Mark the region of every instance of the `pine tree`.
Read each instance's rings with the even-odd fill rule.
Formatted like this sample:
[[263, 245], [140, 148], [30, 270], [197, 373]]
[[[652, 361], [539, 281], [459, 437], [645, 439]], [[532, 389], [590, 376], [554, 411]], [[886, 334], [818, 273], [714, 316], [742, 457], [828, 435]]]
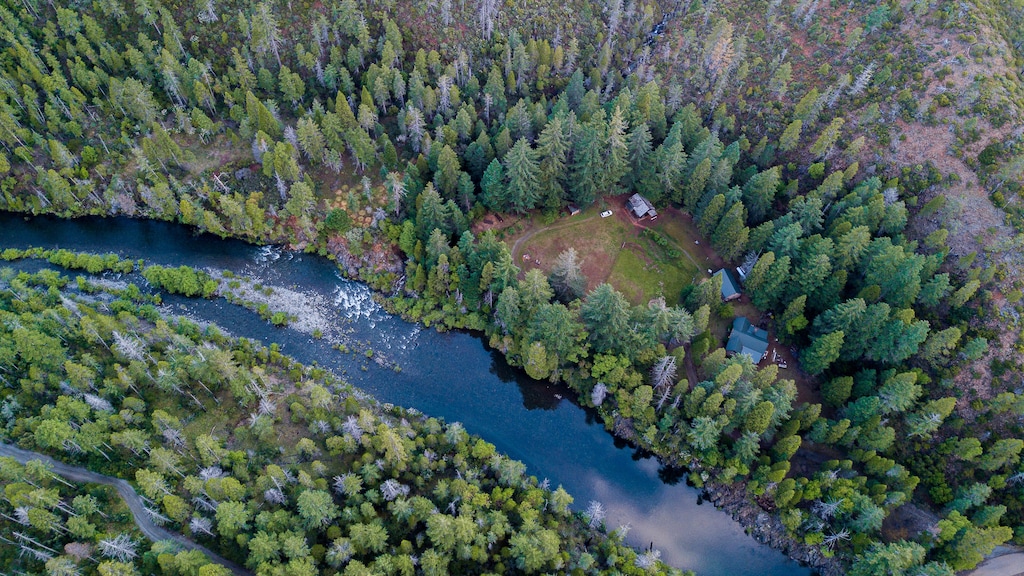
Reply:
[[560, 300], [567, 303], [582, 297], [585, 291], [587, 280], [582, 271], [583, 262], [578, 259], [575, 249], [571, 247], [558, 255], [548, 277], [549, 283]]
[[763, 221], [768, 215], [775, 197], [777, 189], [781, 180], [781, 168], [777, 166], [768, 170], [760, 172], [749, 179], [743, 188], [743, 201], [749, 213], [752, 225]]
[[769, 84], [769, 89], [780, 102], [785, 97], [789, 83], [792, 78], [792, 66], [789, 62], [785, 62], [777, 68], [773, 75]]
[[605, 140], [606, 144], [605, 150], [606, 158], [605, 173], [603, 183], [605, 193], [617, 193], [619, 184], [629, 169], [628, 156], [628, 146], [626, 136], [626, 123], [620, 108], [616, 106], [609, 121]]
[[491, 161], [483, 175], [481, 180], [482, 200], [485, 206], [492, 211], [509, 211], [510, 205], [504, 182], [504, 168], [499, 160], [496, 158]]
[[272, 52], [280, 69], [281, 65], [280, 50], [284, 42], [275, 16], [275, 9], [266, 2], [262, 2], [257, 5], [251, 21], [250, 37], [256, 54], [261, 55], [267, 52]]
[[629, 304], [623, 295], [615, 290], [610, 284], [603, 283], [588, 294], [580, 309], [580, 315], [590, 336], [590, 341], [597, 353], [605, 353], [621, 348], [626, 342], [625, 336], [628, 330], [629, 314]]
[[651, 158], [653, 153], [651, 132], [646, 122], [640, 122], [632, 128], [627, 137], [629, 170], [628, 175], [628, 186], [646, 196], [651, 196], [654, 172], [654, 166]]
[[445, 214], [443, 203], [432, 183], [428, 183], [417, 199], [416, 228], [418, 237], [423, 240], [428, 240], [434, 229], [447, 230]]
[[299, 120], [296, 126], [296, 135], [299, 146], [306, 158], [315, 164], [323, 162], [326, 145], [324, 137], [317, 125], [315, 121], [307, 117]]
[[581, 207], [587, 207], [595, 201], [601, 192], [605, 174], [604, 142], [602, 121], [596, 120], [587, 123], [577, 129], [578, 134], [574, 146], [571, 183], [571, 191], [573, 200]]
[[506, 88], [503, 76], [499, 68], [495, 65], [490, 70], [487, 81], [483, 89], [485, 97], [489, 99], [491, 104], [485, 107], [485, 117], [489, 119], [493, 113], [495, 115], [505, 113], [507, 104], [506, 93]]
[[541, 133], [538, 142], [537, 155], [539, 159], [538, 184], [539, 188], [538, 192], [545, 208], [549, 210], [556, 210], [563, 205], [565, 194], [562, 184], [565, 174], [565, 165], [569, 144], [562, 126], [562, 119], [556, 115], [545, 127]]
[[446, 198], [453, 198], [457, 190], [461, 168], [459, 158], [455, 151], [447, 144], [442, 147], [438, 156], [437, 169], [434, 180], [437, 187], [442, 195]]
[[841, 135], [841, 129], [845, 121], [842, 117], [834, 119], [822, 132], [809, 150], [810, 154], [816, 158], [824, 158], [831, 154], [833, 148]]
[[711, 236], [711, 242], [720, 255], [727, 260], [735, 260], [744, 252], [749, 234], [749, 229], [745, 226], [746, 211], [742, 202], [735, 202], [722, 217], [716, 226]]
[[535, 207], [539, 199], [538, 186], [538, 174], [539, 170], [534, 151], [526, 140], [520, 138], [505, 157], [504, 162], [506, 181], [506, 193], [511, 211], [522, 214]]
[[811, 374], [819, 374], [825, 371], [834, 361], [838, 359], [843, 345], [844, 335], [843, 331], [836, 331], [815, 338], [810, 345], [801, 356], [803, 367]]
[[698, 228], [702, 235], [706, 237], [710, 236], [711, 232], [715, 230], [722, 215], [725, 209], [726, 199], [723, 194], [717, 194], [711, 200], [707, 206], [698, 214]]
[[247, 92], [246, 97], [246, 114], [254, 132], [263, 131], [275, 140], [281, 138], [283, 131], [281, 124], [271, 113], [269, 109], [257, 98], [251, 92]]
[[779, 321], [780, 328], [783, 333], [790, 336], [794, 336], [808, 325], [808, 321], [804, 314], [807, 297], [806, 295], [801, 295], [790, 302]]
[[301, 77], [298, 73], [294, 73], [286, 66], [281, 66], [279, 73], [278, 83], [283, 98], [291, 103], [293, 108], [297, 108], [305, 92], [305, 85]]
[[711, 158], [705, 158], [697, 164], [691, 173], [684, 190], [682, 199], [685, 210], [691, 214], [694, 214], [700, 200], [703, 196], [706, 188], [706, 183], [710, 177], [712, 166]]
[[770, 251], [761, 255], [748, 273], [745, 282], [745, 286], [749, 292], [753, 293], [761, 289], [768, 279], [770, 270], [775, 261], [775, 253]]
[[[764, 272], [763, 280], [755, 285], [748, 276], [748, 287], [751, 293], [751, 298], [755, 306], [763, 310], [773, 309], [779, 302], [790, 276], [791, 268], [791, 260], [789, 256], [783, 256], [776, 259], [774, 253], [769, 252], [762, 256], [766, 262], [770, 261], [771, 263]], [[757, 269], [763, 263], [760, 259], [751, 274], [761, 271]], [[766, 258], [770, 253], [771, 259]]]

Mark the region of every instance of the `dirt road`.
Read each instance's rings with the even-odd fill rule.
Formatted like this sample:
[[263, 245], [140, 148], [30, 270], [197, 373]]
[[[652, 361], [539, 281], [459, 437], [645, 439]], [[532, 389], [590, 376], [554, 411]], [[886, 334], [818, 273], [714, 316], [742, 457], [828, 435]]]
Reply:
[[128, 506], [139, 529], [148, 538], [153, 541], [170, 540], [189, 550], [197, 550], [209, 557], [212, 561], [229, 569], [237, 576], [252, 576], [253, 573], [179, 534], [171, 532], [155, 524], [149, 516], [142, 500], [129, 483], [124, 480], [96, 473], [87, 469], [67, 464], [40, 453], [22, 449], [6, 443], [0, 443], [0, 457], [10, 457], [22, 464], [32, 460], [38, 460], [49, 466], [50, 470], [63, 478], [76, 482], [101, 484], [113, 486]]
[[967, 576], [1024, 576], [1024, 552], [1014, 552], [1008, 554], [997, 556], [989, 559], [985, 561], [974, 570], [968, 573]]

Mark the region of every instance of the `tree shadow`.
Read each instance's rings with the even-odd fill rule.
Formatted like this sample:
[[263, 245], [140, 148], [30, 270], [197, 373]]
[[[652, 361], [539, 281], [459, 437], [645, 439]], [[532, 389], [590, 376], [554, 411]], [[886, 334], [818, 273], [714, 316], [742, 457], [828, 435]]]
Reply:
[[522, 396], [523, 406], [528, 410], [540, 409], [545, 410], [555, 410], [564, 397], [557, 387], [547, 382], [533, 380], [520, 369], [509, 365], [502, 354], [498, 350], [490, 349], [491, 364], [489, 371], [497, 377], [503, 383], [516, 383]]

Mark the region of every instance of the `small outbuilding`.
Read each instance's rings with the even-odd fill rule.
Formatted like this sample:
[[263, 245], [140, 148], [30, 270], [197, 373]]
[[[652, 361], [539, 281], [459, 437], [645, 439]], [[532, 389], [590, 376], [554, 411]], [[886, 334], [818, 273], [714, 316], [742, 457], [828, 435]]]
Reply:
[[634, 216], [639, 219], [648, 216], [654, 221], [657, 217], [657, 213], [653, 205], [645, 198], [639, 194], [633, 194], [629, 199], [627, 203], [627, 207]]
[[731, 356], [738, 354], [744, 354], [751, 358], [755, 365], [766, 357], [769, 344], [767, 331], [752, 325], [746, 317], [738, 317], [734, 320], [725, 351]]
[[567, 208], [570, 216], [574, 216], [580, 214], [581, 210], [577, 205], [573, 204], [569, 204]]
[[738, 299], [741, 295], [740, 285], [733, 274], [727, 269], [724, 268], [717, 271], [714, 275], [722, 277], [721, 294], [722, 300], [726, 302]]

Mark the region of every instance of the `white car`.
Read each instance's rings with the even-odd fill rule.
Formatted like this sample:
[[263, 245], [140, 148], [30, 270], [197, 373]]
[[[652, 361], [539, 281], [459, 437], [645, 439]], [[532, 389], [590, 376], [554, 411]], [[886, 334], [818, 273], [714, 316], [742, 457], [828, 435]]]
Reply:
[[612, 215], [614, 213], [610, 210], [606, 210], [602, 212], [601, 212], [600, 216], [603, 218], [606, 218]]

